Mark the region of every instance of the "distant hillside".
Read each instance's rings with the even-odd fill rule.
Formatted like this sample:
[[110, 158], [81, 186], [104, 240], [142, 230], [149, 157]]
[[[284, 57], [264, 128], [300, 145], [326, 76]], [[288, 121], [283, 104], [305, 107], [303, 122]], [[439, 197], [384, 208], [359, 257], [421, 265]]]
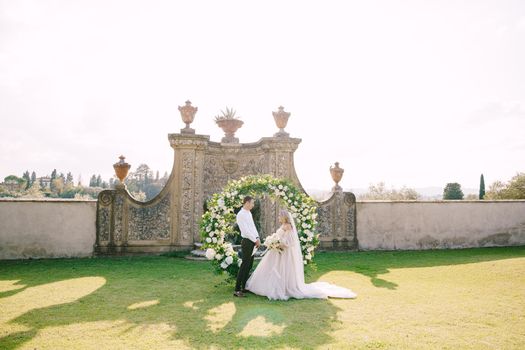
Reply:
[[[443, 195], [443, 187], [430, 187], [413, 188], [421, 195], [421, 200], [441, 200]], [[311, 196], [318, 201], [322, 201], [329, 198], [331, 192], [328, 190], [310, 189], [306, 189], [307, 193]], [[368, 188], [362, 188], [346, 189], [345, 187], [344, 191], [348, 192], [352, 192], [358, 198], [359, 196], [368, 192]], [[477, 195], [479, 190], [472, 188], [462, 188], [463, 192], [465, 196], [472, 194]]]

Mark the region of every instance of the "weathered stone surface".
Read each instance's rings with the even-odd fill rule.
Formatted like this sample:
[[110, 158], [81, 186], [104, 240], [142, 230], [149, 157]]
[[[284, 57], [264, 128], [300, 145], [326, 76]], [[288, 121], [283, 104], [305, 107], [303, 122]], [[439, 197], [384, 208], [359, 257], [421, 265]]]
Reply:
[[[226, 143], [210, 142], [209, 136], [188, 133], [168, 134], [169, 142], [174, 151], [174, 163], [172, 173], [165, 187], [157, 197], [148, 203], [139, 203], [132, 199], [125, 189], [101, 192], [99, 197], [97, 233], [97, 252], [118, 254], [143, 250], [150, 251], [157, 247], [161, 251], [183, 249], [190, 249], [194, 243], [200, 240], [199, 221], [203, 213], [204, 203], [215, 193], [220, 192], [229, 180], [236, 179], [249, 175], [266, 174], [289, 179], [302, 190], [293, 165], [293, 154], [302, 140], [288, 137], [282, 134], [278, 137], [267, 137], [253, 143]], [[323, 248], [352, 249], [356, 248], [355, 223], [355, 196], [339, 191], [326, 203], [320, 203], [320, 229], [323, 233]], [[276, 231], [278, 206], [266, 198], [261, 198], [261, 238]]]

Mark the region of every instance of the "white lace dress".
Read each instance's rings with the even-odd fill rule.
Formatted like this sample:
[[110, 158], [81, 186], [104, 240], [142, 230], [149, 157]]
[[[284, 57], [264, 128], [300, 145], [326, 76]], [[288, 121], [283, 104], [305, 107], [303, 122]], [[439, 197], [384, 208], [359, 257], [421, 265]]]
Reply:
[[329, 297], [342, 298], [355, 298], [356, 294], [348, 289], [324, 282], [316, 282], [308, 284], [304, 284], [304, 271], [303, 260], [298, 238], [295, 230], [286, 231], [281, 227], [276, 232], [279, 237], [279, 240], [287, 246], [282, 252], [275, 250], [268, 251], [262, 259], [255, 270], [246, 283], [246, 289], [255, 294], [268, 297], [271, 300], [287, 300], [291, 298], [301, 299], [306, 298], [321, 298], [325, 299]]

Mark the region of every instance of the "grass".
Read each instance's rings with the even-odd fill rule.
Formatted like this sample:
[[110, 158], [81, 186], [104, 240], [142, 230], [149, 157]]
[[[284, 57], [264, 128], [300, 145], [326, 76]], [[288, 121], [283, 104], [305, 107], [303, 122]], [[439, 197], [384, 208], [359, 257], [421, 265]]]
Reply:
[[208, 262], [192, 262], [176, 256], [15, 261], [0, 261], [0, 349], [60, 349], [64, 348], [117, 349], [141, 348], [145, 349], [204, 348], [218, 349], [245, 348], [397, 349], [401, 348], [424, 349], [525, 349], [525, 247], [436, 251], [331, 253], [319, 253], [316, 257], [318, 269], [307, 277], [308, 281], [323, 280], [351, 288], [359, 294], [356, 300], [311, 300], [271, 301], [251, 294], [245, 299], [232, 298], [232, 285], [223, 284], [224, 277], [214, 275]]

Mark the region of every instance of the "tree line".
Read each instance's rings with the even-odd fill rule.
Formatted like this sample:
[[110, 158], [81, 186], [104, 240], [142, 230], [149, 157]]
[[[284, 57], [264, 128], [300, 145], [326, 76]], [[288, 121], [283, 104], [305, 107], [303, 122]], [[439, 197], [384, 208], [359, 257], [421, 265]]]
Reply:
[[[0, 197], [31, 198], [65, 198], [88, 199], [96, 199], [101, 190], [113, 188], [119, 180], [114, 176], [105, 181], [99, 173], [91, 175], [88, 186], [83, 185], [80, 175], [76, 184], [72, 172], [63, 173], [54, 168], [50, 175], [38, 177], [35, 171], [29, 172], [29, 170], [25, 171], [21, 176], [14, 175], [10, 175], [4, 178], [4, 182], [0, 184]], [[139, 200], [145, 201], [151, 199], [157, 195], [167, 182], [169, 173], [165, 172], [161, 178], [159, 171], [153, 172], [147, 164], [140, 164], [134, 172], [130, 172], [128, 176], [125, 180], [128, 190], [132, 196]]]
[[[525, 172], [520, 172], [513, 177], [508, 182], [494, 181], [486, 192], [484, 176], [482, 173], [480, 177], [479, 191], [478, 195], [473, 194], [465, 196], [459, 183], [455, 182], [447, 183], [443, 190], [442, 200], [494, 200], [517, 199], [525, 199]], [[359, 195], [359, 200], [418, 200], [422, 196], [413, 188], [402, 187], [401, 189], [387, 189], [384, 181], [377, 184], [371, 184], [366, 193]]]

